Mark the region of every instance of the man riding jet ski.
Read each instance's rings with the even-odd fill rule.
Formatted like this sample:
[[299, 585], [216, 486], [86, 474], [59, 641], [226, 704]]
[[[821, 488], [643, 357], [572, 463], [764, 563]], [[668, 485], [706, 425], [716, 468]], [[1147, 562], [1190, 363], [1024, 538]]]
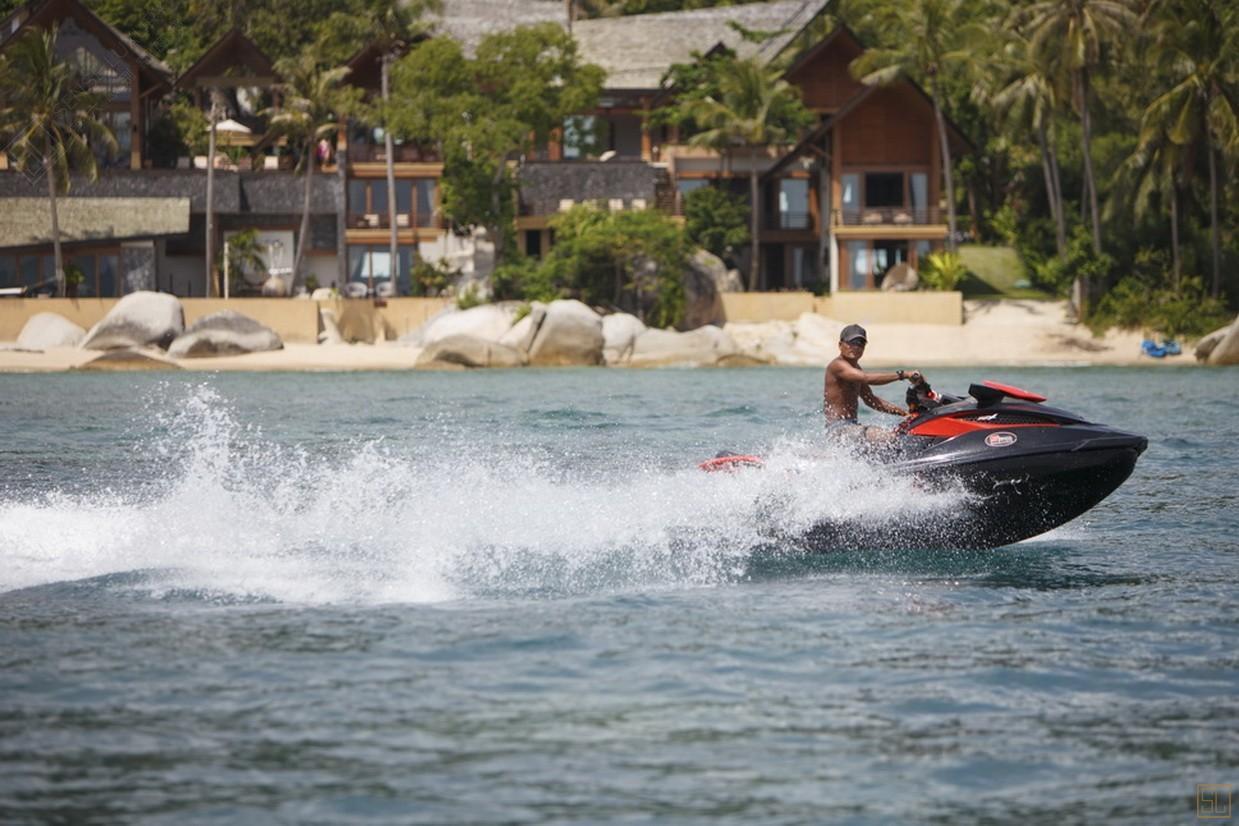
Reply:
[[[1083, 419], [1079, 415], [1043, 404], [1045, 396], [991, 381], [970, 385], [967, 397], [935, 393], [921, 376], [905, 396], [910, 414], [894, 429], [889, 445], [861, 451], [898, 473], [911, 474], [929, 489], [962, 488], [966, 495], [954, 511], [889, 520], [884, 525], [867, 522], [821, 522], [793, 541], [809, 550], [880, 548], [991, 548], [1023, 540], [1058, 527], [1094, 507], [1127, 479], [1147, 444], [1147, 438]], [[720, 456], [701, 465], [704, 470], [717, 470], [761, 463], [758, 456]]]

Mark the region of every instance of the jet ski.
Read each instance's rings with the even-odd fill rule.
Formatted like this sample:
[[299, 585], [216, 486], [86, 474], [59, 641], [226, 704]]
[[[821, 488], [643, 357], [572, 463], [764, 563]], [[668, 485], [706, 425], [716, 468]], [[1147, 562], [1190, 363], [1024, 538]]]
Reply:
[[[897, 428], [889, 444], [864, 446], [863, 452], [895, 472], [911, 475], [926, 490], [962, 489], [961, 504], [950, 512], [892, 518], [886, 525], [867, 522], [821, 522], [802, 536], [781, 538], [810, 551], [858, 549], [989, 549], [1034, 537], [1073, 520], [1102, 501], [1129, 477], [1147, 445], [1147, 439], [1045, 404], [1047, 397], [1015, 387], [990, 381], [970, 385], [967, 396], [939, 395], [924, 380], [907, 391], [909, 415]], [[722, 453], [701, 465], [703, 470], [718, 471], [760, 466], [760, 456]]]

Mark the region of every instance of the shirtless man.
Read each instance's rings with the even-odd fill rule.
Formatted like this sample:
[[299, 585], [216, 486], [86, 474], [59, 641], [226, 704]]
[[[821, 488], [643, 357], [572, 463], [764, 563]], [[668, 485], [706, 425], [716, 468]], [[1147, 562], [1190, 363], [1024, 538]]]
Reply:
[[826, 369], [824, 385], [824, 409], [829, 437], [850, 440], [862, 440], [872, 444], [887, 444], [895, 439], [893, 431], [877, 427], [860, 425], [857, 418], [859, 397], [870, 408], [894, 415], [906, 416], [908, 411], [878, 398], [869, 387], [876, 385], [883, 385], [906, 379], [916, 384], [921, 379], [920, 372], [899, 370], [895, 372], [873, 373], [862, 370], [859, 363], [867, 343], [866, 331], [859, 325], [851, 324], [841, 330], [839, 345], [840, 356], [834, 359]]

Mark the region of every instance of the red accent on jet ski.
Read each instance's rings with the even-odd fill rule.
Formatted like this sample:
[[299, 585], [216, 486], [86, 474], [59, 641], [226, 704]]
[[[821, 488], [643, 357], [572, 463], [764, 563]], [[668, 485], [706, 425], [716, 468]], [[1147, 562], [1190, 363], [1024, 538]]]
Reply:
[[982, 382], [983, 386], [1002, 392], [1009, 397], [1039, 403], [1047, 401], [1047, 397], [1039, 394], [1016, 387], [988, 380]]
[[699, 464], [700, 469], [708, 472], [727, 471], [733, 471], [742, 467], [760, 467], [764, 465], [762, 458], [754, 455], [730, 455], [709, 459]]
[[949, 438], [975, 431], [1016, 429], [1020, 428], [1057, 427], [1056, 423], [1048, 421], [1037, 423], [1017, 423], [987, 422], [950, 416], [945, 417], [932, 418], [912, 428], [908, 432], [916, 436], [939, 437]]

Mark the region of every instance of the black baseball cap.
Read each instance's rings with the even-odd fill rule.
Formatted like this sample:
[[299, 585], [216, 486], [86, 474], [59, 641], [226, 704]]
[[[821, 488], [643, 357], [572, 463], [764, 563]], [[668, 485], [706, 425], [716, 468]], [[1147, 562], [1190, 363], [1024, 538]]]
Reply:
[[840, 342], [852, 343], [858, 340], [867, 343], [867, 335], [865, 329], [857, 324], [849, 324], [843, 328], [840, 334]]

